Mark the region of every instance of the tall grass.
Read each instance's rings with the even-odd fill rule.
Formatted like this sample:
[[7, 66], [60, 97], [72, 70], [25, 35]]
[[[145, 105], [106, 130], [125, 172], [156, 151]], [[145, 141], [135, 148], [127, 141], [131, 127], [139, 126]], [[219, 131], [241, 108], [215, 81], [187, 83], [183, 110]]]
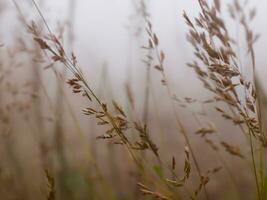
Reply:
[[[263, 200], [267, 198], [266, 163], [266, 139], [264, 123], [265, 96], [261, 85], [257, 77], [257, 68], [254, 44], [260, 37], [249, 27], [256, 14], [255, 9], [250, 9], [247, 3], [236, 0], [227, 5], [218, 0], [208, 3], [202, 0], [195, 3], [199, 6], [199, 15], [193, 19], [185, 10], [183, 15], [184, 21], [188, 25], [187, 40], [192, 46], [193, 60], [188, 61], [188, 65], [196, 75], [209, 97], [203, 100], [175, 95], [176, 90], [170, 83], [166, 66], [168, 55], [162, 50], [161, 43], [152, 23], [146, 1], [134, 1], [136, 11], [144, 24], [143, 33], [138, 26], [137, 35], [144, 33], [147, 42], [139, 50], [143, 53], [145, 72], [145, 84], [142, 89], [143, 101], [142, 110], [137, 105], [141, 98], [132, 91], [133, 81], [126, 83], [126, 91], [119, 91], [126, 96], [128, 106], [123, 106], [122, 99], [115, 96], [110, 79], [112, 75], [104, 65], [99, 81], [99, 88], [94, 88], [92, 81], [85, 76], [73, 51], [74, 34], [73, 25], [75, 1], [70, 1], [67, 40], [64, 40], [64, 33], [54, 31], [50, 26], [43, 12], [43, 7], [32, 0], [32, 4], [35, 8], [40, 20], [36, 22], [28, 22], [18, 2], [14, 1], [22, 26], [28, 31], [26, 36], [14, 38], [14, 47], [10, 48], [0, 42], [0, 92], [5, 95], [0, 95], [0, 125], [2, 145], [0, 154], [4, 162], [0, 166], [1, 198], [6, 199], [115, 199], [158, 199], [162, 200], [195, 199], [256, 199]], [[227, 9], [231, 19], [240, 29], [246, 44], [246, 58], [241, 56], [239, 43], [225, 21]], [[153, 73], [158, 71], [160, 79], [157, 90], [164, 90], [167, 96], [164, 102], [156, 101]], [[51, 95], [43, 78], [48, 74], [56, 79], [56, 95]], [[31, 77], [24, 77], [19, 80], [14, 79], [18, 73], [27, 71], [26, 65], [32, 67], [33, 79], [27, 82]], [[237, 142], [226, 136], [229, 130], [245, 143]], [[164, 113], [159, 109], [163, 103], [168, 105]], [[196, 106], [202, 108], [202, 112], [194, 111]], [[249, 60], [248, 66], [244, 66], [244, 59]], [[214, 116], [220, 118], [219, 122], [213, 120]], [[174, 134], [166, 133], [167, 127]], [[175, 141], [175, 147], [167, 141]], [[22, 136], [19, 131], [29, 133]], [[245, 177], [241, 177], [242, 173], [247, 173]], [[245, 71], [252, 71], [249, 76]], [[22, 55], [28, 57], [24, 61]], [[183, 83], [187, 88], [189, 83]]]

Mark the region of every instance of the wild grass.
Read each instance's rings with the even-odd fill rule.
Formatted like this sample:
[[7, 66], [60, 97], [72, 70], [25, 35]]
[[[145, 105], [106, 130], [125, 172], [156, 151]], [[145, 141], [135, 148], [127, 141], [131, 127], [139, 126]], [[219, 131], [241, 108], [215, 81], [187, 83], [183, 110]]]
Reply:
[[[105, 66], [99, 80], [99, 89], [95, 88], [91, 80], [86, 77], [73, 50], [73, 19], [75, 15], [72, 11], [76, 1], [71, 1], [69, 10], [68, 32], [63, 32], [64, 28], [59, 26], [58, 31], [52, 29], [42, 10], [42, 5], [32, 0], [33, 5], [39, 17], [39, 21], [29, 21], [17, 1], [13, 1], [26, 35], [15, 37], [13, 46], [8, 46], [0, 39], [0, 89], [1, 93], [0, 100], [1, 157], [3, 162], [0, 166], [1, 199], [45, 199], [49, 200], [62, 199], [152, 199], [167, 200], [190, 199], [254, 199], [263, 200], [267, 198], [266, 151], [267, 142], [265, 133], [264, 114], [266, 97], [257, 76], [257, 68], [254, 44], [260, 37], [250, 27], [257, 11], [249, 7], [248, 3], [235, 0], [226, 6], [221, 0], [206, 1], [198, 0], [199, 14], [194, 18], [187, 14], [186, 8], [183, 14], [184, 21], [188, 25], [187, 40], [192, 46], [194, 60], [188, 61], [188, 65], [199, 79], [208, 98], [204, 100], [176, 95], [177, 91], [170, 83], [166, 65], [167, 55], [162, 49], [160, 40], [155, 30], [145, 1], [134, 2], [135, 9], [146, 28], [138, 27], [135, 33], [138, 38], [143, 30], [147, 43], [140, 47], [145, 68], [145, 85], [141, 89], [144, 95], [142, 109], [137, 106], [140, 97], [133, 92], [131, 80], [126, 84], [125, 91], [117, 91], [126, 95], [126, 107], [114, 92], [109, 80], [112, 75]], [[245, 39], [246, 49], [246, 58], [241, 57], [238, 39], [229, 29], [225, 17], [228, 12], [233, 22], [237, 24]], [[152, 83], [154, 72], [158, 72], [160, 85], [156, 89], [165, 91], [165, 101], [159, 103], [155, 97], [155, 89]], [[55, 79], [55, 95], [51, 97], [45, 78], [47, 74]], [[30, 71], [32, 75], [16, 78], [18, 74]], [[159, 109], [163, 103], [171, 107], [163, 112]], [[194, 107], [201, 107], [203, 112], [197, 112]], [[243, 65], [244, 60], [249, 61], [248, 67]], [[230, 129], [232, 137], [226, 137]], [[191, 83], [185, 83], [186, 88]], [[213, 119], [219, 117], [219, 122]], [[248, 76], [246, 70], [251, 72]]]

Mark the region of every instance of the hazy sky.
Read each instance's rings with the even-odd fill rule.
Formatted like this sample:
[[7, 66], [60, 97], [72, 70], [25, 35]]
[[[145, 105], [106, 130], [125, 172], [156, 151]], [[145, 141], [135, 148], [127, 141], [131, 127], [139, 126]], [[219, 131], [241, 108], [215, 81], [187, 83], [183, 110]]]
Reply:
[[[132, 55], [139, 47], [138, 38], [134, 38], [130, 30], [135, 30], [138, 26], [144, 26], [140, 22], [137, 17], [133, 17], [136, 13], [133, 7], [133, 1], [138, 4], [139, 0], [80, 0], [76, 0], [75, 16], [75, 33], [78, 51], [87, 55], [82, 60], [88, 60], [91, 56], [92, 64], [96, 65], [100, 65], [103, 60], [112, 65], [112, 69], [124, 69], [132, 50]], [[186, 62], [192, 57], [192, 52], [186, 48], [188, 46], [185, 40], [185, 34], [187, 30], [182, 15], [183, 10], [187, 11], [189, 15], [196, 15], [199, 9], [196, 0], [146, 0], [149, 13], [151, 13], [151, 19], [159, 36], [163, 49], [169, 53], [169, 59], [170, 63], [177, 63]], [[266, 12], [267, 6], [267, 0], [250, 0], [251, 7], [257, 7], [258, 14], [253, 26], [256, 32], [262, 33], [262, 38], [256, 46], [258, 55], [258, 63], [262, 65], [267, 62], [264, 49], [267, 45], [267, 16]], [[54, 13], [54, 19], [59, 14], [65, 13], [64, 10], [68, 9], [68, 4], [69, 0], [57, 0], [52, 3], [58, 5], [51, 7], [50, 12]], [[229, 0], [222, 0], [222, 2], [229, 2]], [[46, 7], [50, 7], [48, 2]], [[143, 40], [139, 38], [139, 43]], [[141, 34], [141, 38], [145, 36]]]
[[[144, 24], [141, 18], [137, 16], [136, 9], [134, 9], [134, 2], [138, 4], [139, 0], [74, 0], [75, 6], [69, 7], [70, 0], [45, 0], [44, 3], [43, 11], [49, 22], [60, 22], [68, 17], [70, 9], [75, 12], [74, 23], [75, 44], [74, 48], [81, 64], [92, 77], [92, 72], [98, 74], [105, 63], [108, 66], [109, 70], [117, 80], [126, 81], [129, 74], [137, 74], [144, 70], [144, 66], [140, 65], [141, 61], [146, 53], [139, 48], [146, 43], [144, 32], [138, 38], [134, 34], [138, 27], [144, 28]], [[185, 39], [185, 35], [187, 28], [182, 17], [183, 9], [191, 16], [196, 15], [199, 9], [196, 0], [145, 0], [155, 29], [159, 37], [161, 46], [167, 56], [166, 65], [167, 71], [175, 77], [181, 79], [181, 82], [188, 79], [189, 74], [192, 73], [184, 64], [192, 59], [193, 53], [189, 47]], [[261, 33], [262, 37], [256, 45], [257, 60], [259, 68], [264, 69], [267, 59], [265, 47], [267, 46], [267, 16], [266, 12], [267, 6], [267, 0], [250, 0], [251, 7], [257, 7], [258, 14], [253, 26], [255, 31]], [[23, 12], [30, 18], [36, 14], [35, 8], [31, 7], [28, 9]], [[23, 8], [29, 6], [22, 0], [16, 0]], [[11, 10], [13, 6], [9, 0], [0, 0], [7, 1]], [[222, 2], [228, 2], [231, 0], [222, 0]], [[229, 27], [234, 30], [236, 27]], [[261, 76], [265, 76], [264, 72]]]

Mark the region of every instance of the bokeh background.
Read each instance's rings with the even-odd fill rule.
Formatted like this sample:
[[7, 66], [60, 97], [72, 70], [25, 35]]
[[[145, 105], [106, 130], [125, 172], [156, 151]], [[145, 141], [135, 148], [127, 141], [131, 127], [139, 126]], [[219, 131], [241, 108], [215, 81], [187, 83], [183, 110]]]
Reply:
[[[46, 69], [47, 63], [38, 62], [38, 53], [21, 17], [25, 18], [27, 22], [34, 21], [45, 29], [42, 19], [31, 1], [17, 0], [17, 7], [12, 0], [0, 0], [0, 44], [4, 44], [1, 50], [1, 69], [7, 69], [8, 74], [2, 73], [8, 80], [1, 87], [1, 105], [4, 109], [8, 104], [8, 121], [2, 124], [2, 138], [1, 155], [3, 163], [0, 167], [3, 170], [1, 174], [8, 183], [0, 190], [4, 199], [15, 199], [17, 195], [30, 188], [27, 199], [36, 199], [43, 191], [39, 189], [44, 184], [42, 180], [43, 175], [40, 166], [44, 163], [55, 171], [63, 172], [58, 151], [63, 150], [72, 171], [69, 182], [76, 186], [75, 199], [86, 199], [80, 191], [86, 190], [87, 184], [77, 171], [87, 174], [89, 170], [95, 175], [95, 170], [88, 158], [93, 158], [109, 185], [115, 188], [115, 195], [122, 199], [139, 199], [135, 195], [135, 170], [126, 153], [122, 152], [121, 148], [95, 138], [103, 133], [104, 129], [97, 126], [95, 120], [82, 115], [81, 110], [89, 104], [78, 96], [73, 95], [65, 82], [69, 75], [60, 64], [55, 66], [54, 70]], [[147, 45], [146, 23], [144, 16], [151, 22], [160, 42], [160, 47], [166, 54], [165, 70], [174, 94], [181, 98], [190, 97], [205, 100], [211, 96], [203, 87], [192, 70], [186, 64], [194, 59], [192, 48], [186, 39], [187, 27], [182, 16], [185, 10], [189, 16], [196, 16], [200, 8], [195, 0], [57, 0], [38, 0], [37, 2], [50, 28], [56, 33], [62, 33], [64, 45], [69, 53], [75, 52], [80, 66], [92, 87], [103, 100], [108, 102], [115, 98], [129, 113], [132, 119], [140, 119], [144, 117], [147, 77], [147, 66], [142, 62], [147, 52], [140, 47]], [[184, 145], [177, 131], [167, 93], [161, 83], [161, 75], [155, 70], [151, 70], [150, 85], [151, 90], [148, 107], [148, 121], [150, 129], [164, 159], [169, 162], [172, 156], [177, 157], [178, 169], [182, 170]], [[201, 165], [208, 168], [220, 165], [218, 159], [202, 140], [193, 134], [199, 125], [194, 119], [193, 113], [207, 113], [201, 119], [202, 123], [213, 124], [220, 133], [220, 137], [240, 147], [246, 155], [249, 151], [245, 141], [237, 127], [223, 121], [213, 108], [193, 104], [185, 109], [177, 103], [177, 108], [184, 124], [188, 129]], [[208, 186], [212, 199], [233, 199], [238, 190], [241, 199], [249, 199], [253, 196], [248, 189], [254, 186], [247, 159], [237, 159], [223, 153], [229, 168], [236, 179], [238, 189], [226, 189], [229, 185], [229, 178], [223, 173], [216, 175], [218, 181], [212, 179]], [[251, 25], [255, 33], [260, 33], [261, 37], [255, 45], [258, 78], [264, 89], [267, 72], [265, 68], [266, 62], [267, 30], [266, 26], [267, 12], [267, 0], [251, 0], [248, 6], [257, 8], [257, 16]], [[240, 56], [244, 65], [250, 67], [250, 61], [246, 55], [244, 39], [241, 29], [236, 23], [231, 21], [226, 6], [229, 1], [222, 0], [223, 11], [229, 30], [240, 45]], [[133, 110], [127, 97], [127, 88], [131, 90], [135, 104]], [[19, 95], [16, 89], [26, 86], [25, 93], [32, 96]], [[57, 144], [57, 137], [63, 137], [62, 141]], [[63, 135], [59, 136], [55, 133], [60, 129]], [[192, 179], [189, 184], [196, 186], [196, 182]], [[11, 193], [13, 184], [16, 192]], [[26, 187], [21, 187], [20, 180]], [[45, 162], [41, 157], [46, 157]]]

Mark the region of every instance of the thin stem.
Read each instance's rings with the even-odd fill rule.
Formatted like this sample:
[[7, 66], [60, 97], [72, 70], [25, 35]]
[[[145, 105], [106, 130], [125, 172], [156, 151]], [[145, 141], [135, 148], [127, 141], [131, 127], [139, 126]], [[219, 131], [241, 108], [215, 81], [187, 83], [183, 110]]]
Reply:
[[[192, 146], [190, 142], [190, 140], [188, 136], [185, 128], [182, 123], [178, 114], [173, 100], [172, 99], [172, 94], [164, 69], [165, 71], [164, 67], [163, 62], [161, 58], [159, 50], [157, 46], [157, 44], [155, 44], [153, 40], [152, 40], [154, 44], [153, 44], [157, 59], [159, 63], [161, 69], [161, 73], [165, 82], [168, 94], [169, 99], [171, 104], [174, 115], [176, 120], [177, 126], [179, 130], [182, 134], [189, 149], [191, 153], [194, 165], [195, 165], [200, 181], [202, 181], [202, 176], [200, 168]], [[209, 199], [205, 184], [203, 186], [206, 199]], [[150, 35], [153, 35], [152, 31], [151, 33], [150, 31]]]
[[249, 130], [249, 131], [250, 147], [252, 160], [253, 164], [253, 170], [255, 178], [257, 190], [258, 198], [260, 200], [262, 200], [261, 194], [261, 190], [259, 185], [259, 181], [258, 178], [256, 165], [255, 160], [254, 150], [252, 136], [251, 130]]

